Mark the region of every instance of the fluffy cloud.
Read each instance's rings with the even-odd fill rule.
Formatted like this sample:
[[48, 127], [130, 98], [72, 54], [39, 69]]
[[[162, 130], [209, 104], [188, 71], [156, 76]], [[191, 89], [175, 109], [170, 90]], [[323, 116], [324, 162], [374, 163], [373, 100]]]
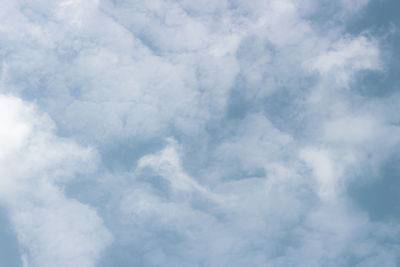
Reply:
[[95, 156], [91, 150], [82, 148], [70, 141], [58, 138], [54, 134], [54, 126], [48, 117], [36, 113], [34, 107], [23, 102], [19, 99], [11, 96], [0, 95], [0, 99], [1, 151], [0, 166], [1, 180], [0, 201], [7, 209], [14, 229], [20, 242], [24, 257], [26, 266], [71, 266], [75, 265], [84, 266], [93, 266], [98, 258], [100, 253], [111, 240], [111, 236], [94, 210], [87, 206], [65, 196], [60, 186], [80, 172], [87, 172], [92, 166]]
[[347, 24], [368, 7], [368, 0], [352, 1], [279, 0], [263, 1], [205, 1], [68, 0], [48, 2], [50, 1], [2, 1], [0, 36], [1, 82], [0, 91], [19, 98], [3, 95], [0, 102], [2, 126], [0, 130], [0, 170], [3, 175], [0, 198], [7, 208], [27, 265], [40, 266], [127, 266], [294, 266], [353, 266], [396, 265], [398, 224], [387, 221], [376, 221], [353, 200], [350, 188], [375, 180], [388, 158], [398, 156], [399, 138], [398, 94], [381, 97], [367, 95], [360, 91], [359, 73], [383, 74], [386, 70], [379, 37], [367, 31], [357, 34], [347, 32]]

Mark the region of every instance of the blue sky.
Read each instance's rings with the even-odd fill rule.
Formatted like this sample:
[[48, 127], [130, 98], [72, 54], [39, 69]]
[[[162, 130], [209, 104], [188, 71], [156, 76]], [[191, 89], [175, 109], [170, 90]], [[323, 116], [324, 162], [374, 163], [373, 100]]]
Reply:
[[177, 0], [173, 1], [99, 0], [27, 1], [1, 1], [0, 25], [0, 266], [23, 267], [200, 266], [398, 266], [400, 262], [400, 181], [400, 169], [399, 16], [400, 4], [393, 0], [318, 1], [280, 0], [261, 1], [223, 0]]

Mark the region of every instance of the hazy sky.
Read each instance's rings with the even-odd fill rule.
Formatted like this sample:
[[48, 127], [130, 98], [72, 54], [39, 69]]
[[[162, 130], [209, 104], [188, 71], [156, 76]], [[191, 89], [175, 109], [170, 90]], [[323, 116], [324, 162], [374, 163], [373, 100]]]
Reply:
[[62, 267], [209, 266], [213, 267], [272, 266], [400, 266], [400, 75], [400, 2], [395, 0], [79, 0], [0, 0], [0, 267]]

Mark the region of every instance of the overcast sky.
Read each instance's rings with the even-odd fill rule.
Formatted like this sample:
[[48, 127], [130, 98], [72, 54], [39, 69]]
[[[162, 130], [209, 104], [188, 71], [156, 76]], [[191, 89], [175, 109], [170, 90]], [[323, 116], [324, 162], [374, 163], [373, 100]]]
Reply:
[[0, 0], [0, 267], [65, 267], [206, 266], [215, 267], [274, 266], [400, 266], [400, 75], [400, 2], [395, 0], [128, 0]]

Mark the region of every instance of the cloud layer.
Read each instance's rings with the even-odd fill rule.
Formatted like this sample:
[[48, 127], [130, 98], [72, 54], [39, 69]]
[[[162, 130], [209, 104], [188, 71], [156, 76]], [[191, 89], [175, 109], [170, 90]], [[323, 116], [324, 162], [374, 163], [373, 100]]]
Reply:
[[[354, 26], [365, 18], [378, 1], [253, 0], [197, 1], [184, 0], [166, 1], [107, 0], [29, 1], [1, 1], [0, 22], [1, 61], [0, 90], [0, 200], [20, 245], [20, 254], [24, 266], [361, 266], [395, 266], [399, 264], [399, 211], [395, 208], [380, 218], [363, 198], [363, 192], [371, 192], [377, 199], [386, 193], [370, 189], [385, 180], [382, 189], [399, 185], [387, 178], [385, 167], [398, 164], [400, 139], [398, 84], [393, 78], [387, 47], [394, 45], [397, 34], [397, 21], [376, 31], [371, 27], [356, 31]], [[391, 175], [398, 177], [398, 169], [391, 167]]]

